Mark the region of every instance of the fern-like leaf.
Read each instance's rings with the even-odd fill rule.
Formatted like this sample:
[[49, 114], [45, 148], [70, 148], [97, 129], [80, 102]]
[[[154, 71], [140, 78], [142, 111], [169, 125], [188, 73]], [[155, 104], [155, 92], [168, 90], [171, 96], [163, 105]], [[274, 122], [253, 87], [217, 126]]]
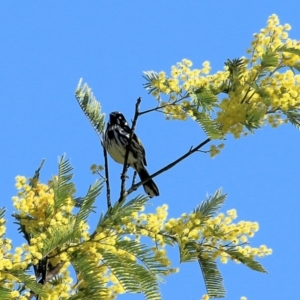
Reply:
[[47, 254], [48, 254], [55, 249], [60, 248], [64, 245], [64, 244], [73, 242], [76, 237], [76, 233], [73, 228], [74, 219], [73, 221], [71, 217], [68, 224], [66, 225], [54, 227], [49, 228], [45, 233], [46, 235], [45, 239], [43, 241], [43, 247], [42, 252], [44, 258]]
[[85, 114], [95, 130], [100, 139], [102, 138], [102, 135], [104, 131], [105, 126], [104, 117], [105, 119], [105, 114], [101, 113], [101, 105], [96, 99], [87, 84], [82, 84], [82, 79], [80, 79], [79, 83], [75, 92], [75, 96], [80, 106], [84, 113]]
[[144, 206], [147, 203], [148, 199], [146, 196], [137, 196], [137, 197], [131, 200], [126, 203], [122, 202], [121, 203], [117, 202], [116, 202], [114, 206], [106, 212], [106, 214], [100, 216], [99, 222], [98, 223], [97, 228], [100, 227], [107, 228], [108, 225], [122, 223], [121, 219], [127, 216], [131, 216], [133, 212], [137, 212], [142, 210]]
[[244, 123], [243, 121], [243, 125], [251, 132], [254, 132], [254, 130], [260, 128], [262, 124], [262, 120], [264, 116], [266, 113], [266, 107], [261, 107], [254, 108], [254, 109], [249, 106], [249, 112], [246, 116], [246, 119]]
[[[199, 247], [197, 243], [195, 241], [191, 241], [182, 243], [180, 239], [179, 238], [178, 243], [180, 255], [180, 261], [181, 263], [186, 262], [192, 262], [196, 260], [198, 260], [199, 251]], [[185, 237], [184, 235], [183, 237]]]
[[0, 299], [3, 300], [10, 300], [12, 299], [11, 294], [11, 290], [6, 288], [0, 287]]
[[204, 112], [194, 112], [194, 117], [195, 117], [197, 122], [201, 127], [210, 139], [221, 139], [223, 136], [218, 124], [210, 117], [210, 115]]
[[69, 160], [65, 160], [64, 156], [62, 156], [59, 161], [59, 166], [58, 178], [53, 180], [54, 200], [54, 206], [56, 211], [59, 211], [62, 206], [65, 205], [69, 197], [71, 197], [74, 191], [74, 184], [70, 181], [74, 175], [70, 173], [73, 169], [70, 164]]
[[41, 284], [39, 284], [30, 276], [24, 273], [24, 271], [18, 270], [9, 270], [9, 272], [8, 273], [17, 279], [17, 280], [25, 285], [25, 287], [31, 290], [36, 294], [43, 297], [46, 297], [46, 294], [43, 289]]
[[217, 263], [212, 259], [211, 260], [210, 256], [207, 258], [203, 258], [200, 253], [198, 260], [202, 273], [207, 292], [210, 298], [224, 298], [226, 294], [223, 283], [223, 279], [220, 272], [217, 267]]
[[79, 212], [77, 214], [74, 226], [74, 232], [77, 232], [82, 221], [86, 221], [89, 215], [93, 210], [93, 205], [96, 199], [100, 194], [103, 187], [104, 182], [103, 180], [99, 181], [98, 179], [92, 186], [91, 185], [88, 191], [86, 196], [83, 199], [80, 208]]
[[218, 100], [217, 96], [207, 89], [199, 89], [190, 93], [191, 98], [193, 103], [197, 106], [197, 107], [198, 112], [200, 108], [201, 111], [213, 111], [213, 108], [216, 107]]
[[143, 77], [146, 81], [146, 82], [147, 83], [143, 84], [145, 89], [147, 90], [149, 94], [158, 89], [152, 85], [153, 83], [153, 81], [158, 80], [159, 76], [157, 72], [153, 71], [144, 71], [143, 74], [144, 74]]
[[141, 265], [125, 256], [123, 256], [105, 251], [106, 252], [101, 253], [105, 261], [107, 266], [110, 270], [116, 277], [120, 283], [127, 292], [138, 293], [143, 293], [147, 299], [156, 300], [160, 300], [161, 298], [159, 291], [158, 283], [155, 274], [149, 271]]
[[279, 47], [275, 50], [278, 52], [283, 52], [290, 53], [300, 56], [300, 49], [295, 48], [291, 47], [286, 47], [288, 46], [284, 45]]
[[237, 59], [232, 59], [234, 60], [227, 59], [227, 62], [226, 60], [225, 65], [228, 69], [230, 76], [231, 79], [237, 78], [241, 78], [240, 77], [246, 66], [243, 58], [239, 58]]
[[[4, 207], [2, 208], [0, 208], [0, 219], [3, 219], [4, 221], [5, 222], [1, 224], [4, 225], [6, 222], [4, 218], [5, 213], [6, 211]], [[3, 237], [5, 234], [5, 230], [0, 236], [1, 237]], [[21, 228], [21, 225], [22, 224], [18, 223], [20, 226]]]
[[145, 268], [151, 272], [153, 276], [154, 276], [158, 279], [160, 279], [159, 275], [164, 274], [168, 271], [168, 270], [165, 265], [163, 265], [157, 261], [157, 259], [153, 253], [153, 252], [149, 247], [138, 242], [133, 240], [131, 241], [123, 240], [119, 240], [115, 245], [116, 249], [121, 249], [132, 255], [136, 257], [137, 260], [145, 266]]
[[275, 52], [269, 49], [264, 53], [263, 53], [261, 61], [261, 66], [263, 70], [278, 66], [279, 60], [278, 54]]
[[[73, 296], [68, 299], [77, 300], [88, 299], [93, 300], [102, 299], [100, 295], [106, 296], [108, 293], [105, 280], [96, 275], [101, 272], [101, 266], [97, 265], [94, 261], [90, 261], [90, 257], [89, 253], [78, 250], [72, 254], [71, 258], [71, 262], [77, 274], [80, 278], [79, 282], [77, 284], [77, 293]], [[84, 286], [82, 288], [80, 282], [82, 282]]]
[[220, 188], [219, 190], [217, 190], [213, 196], [210, 196], [195, 209], [194, 211], [197, 215], [200, 214], [201, 222], [204, 222], [209, 219], [213, 217], [216, 212], [220, 209], [226, 198], [226, 194], [222, 194], [222, 192]]
[[260, 263], [251, 258], [244, 255], [238, 251], [234, 249], [229, 249], [225, 251], [231, 256], [231, 258], [236, 260], [240, 262], [251, 269], [259, 272], [266, 273], [268, 273], [267, 272]]
[[300, 129], [300, 113], [297, 111], [286, 111], [282, 112], [284, 113], [291, 124], [292, 124], [298, 129]]

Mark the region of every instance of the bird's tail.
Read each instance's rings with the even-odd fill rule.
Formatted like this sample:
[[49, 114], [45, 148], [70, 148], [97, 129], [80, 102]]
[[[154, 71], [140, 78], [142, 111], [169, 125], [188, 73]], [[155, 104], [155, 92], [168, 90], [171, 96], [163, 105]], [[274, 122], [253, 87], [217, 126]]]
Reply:
[[[150, 179], [145, 183], [143, 185], [144, 189], [147, 195], [151, 198], [155, 196], [159, 196], [159, 192], [158, 188], [152, 179]], [[141, 180], [142, 181], [146, 180], [149, 176], [149, 174], [145, 167], [138, 169], [138, 173]]]

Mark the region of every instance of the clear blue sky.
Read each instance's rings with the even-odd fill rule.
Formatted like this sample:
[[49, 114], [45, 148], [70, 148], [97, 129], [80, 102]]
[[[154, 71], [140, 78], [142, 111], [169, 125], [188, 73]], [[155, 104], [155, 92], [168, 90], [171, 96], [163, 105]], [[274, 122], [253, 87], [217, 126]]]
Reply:
[[[13, 212], [11, 197], [15, 194], [14, 179], [16, 175], [32, 176], [43, 157], [47, 160], [42, 173], [42, 180], [46, 181], [57, 172], [57, 157], [65, 153], [75, 168], [75, 182], [80, 196], [95, 179], [90, 173], [89, 168], [92, 163], [103, 164], [102, 151], [96, 135], [75, 101], [74, 92], [80, 77], [89, 84], [106, 113], [116, 110], [122, 111], [129, 120], [133, 115], [135, 101], [139, 96], [143, 96], [142, 109], [152, 108], [157, 104], [143, 89], [142, 70], [169, 70], [171, 65], [184, 58], [191, 59], [196, 67], [200, 67], [203, 61], [209, 60], [213, 67], [212, 72], [222, 69], [224, 61], [245, 55], [245, 50], [249, 45], [253, 34], [265, 26], [268, 16], [276, 12], [282, 23], [290, 23], [292, 27], [291, 38], [300, 39], [299, 3], [295, 0], [277, 1], [195, 1], [42, 1], [1, 1], [0, 37], [1, 103], [0, 118], [1, 154], [0, 158], [1, 206], [6, 206], [8, 210], [7, 217]], [[185, 212], [189, 212], [203, 200], [207, 193], [214, 193], [220, 186], [229, 196], [223, 210], [237, 208], [239, 220], [258, 221], [261, 229], [252, 241], [253, 246], [264, 244], [273, 249], [273, 255], [261, 261], [268, 271], [268, 275], [255, 272], [244, 266], [231, 263], [220, 265], [227, 291], [227, 299], [238, 299], [244, 295], [250, 300], [271, 299], [296, 299], [300, 284], [298, 273], [300, 266], [299, 249], [300, 213], [299, 188], [300, 170], [299, 166], [300, 132], [291, 125], [286, 125], [276, 130], [266, 127], [251, 136], [238, 140], [227, 138], [225, 150], [213, 160], [207, 154], [197, 153], [155, 180], [160, 189], [161, 196], [152, 200], [154, 207], [168, 202], [171, 217], [176, 217]], [[205, 139], [205, 135], [194, 122], [166, 122], [162, 114], [154, 113], [139, 119], [137, 132], [146, 147], [149, 171], [154, 172]], [[199, 300], [205, 291], [198, 263], [180, 265], [180, 274], [170, 276], [162, 287], [163, 300], [175, 299]], [[113, 199], [118, 196], [120, 166], [111, 161], [111, 179], [115, 188]], [[18, 246], [23, 241], [9, 217], [8, 233]], [[106, 209], [104, 196], [97, 200], [98, 214]], [[177, 250], [171, 250], [174, 265], [178, 266]], [[128, 295], [119, 299], [144, 299], [141, 295]]]

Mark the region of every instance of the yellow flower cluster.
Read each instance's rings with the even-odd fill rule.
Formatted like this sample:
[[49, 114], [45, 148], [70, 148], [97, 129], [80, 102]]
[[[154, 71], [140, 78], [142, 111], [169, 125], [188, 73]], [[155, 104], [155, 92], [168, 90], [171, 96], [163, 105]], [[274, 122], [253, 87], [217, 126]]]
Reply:
[[[220, 106], [221, 110], [218, 113], [217, 122], [222, 124], [224, 134], [230, 132], [238, 139], [245, 131], [245, 127], [252, 118], [257, 118], [257, 124], [262, 125], [267, 121], [272, 127], [276, 127], [284, 122], [281, 114], [269, 115], [278, 112], [283, 112], [300, 108], [300, 75], [296, 75], [290, 70], [286, 70], [281, 73], [277, 71], [285, 67], [292, 67], [300, 63], [300, 45], [299, 41], [288, 39], [288, 32], [291, 28], [288, 23], [283, 26], [279, 24], [279, 20], [276, 15], [272, 15], [268, 20], [266, 28], [263, 28], [260, 33], [254, 34], [254, 39], [251, 44], [253, 46], [246, 51], [252, 56], [248, 59], [243, 59], [247, 66], [242, 73], [237, 81], [235, 90], [229, 92], [228, 97], [221, 100]], [[264, 68], [267, 58], [270, 52], [278, 62], [276, 65]], [[280, 47], [293, 48], [292, 52], [299, 51], [298, 54], [278, 50]], [[260, 86], [256, 91], [250, 84]], [[263, 78], [258, 79], [259, 75]]]
[[[135, 256], [116, 245], [121, 235], [123, 235], [125, 240], [130, 240], [131, 235], [137, 242], [142, 235], [155, 240], [157, 246], [152, 249], [156, 260], [167, 267], [171, 265], [163, 248], [165, 246], [162, 238], [159, 234], [167, 216], [167, 205], [158, 207], [156, 213], [148, 214], [135, 212], [130, 216], [124, 217], [120, 220], [108, 228], [104, 227], [99, 227], [96, 234], [91, 238], [88, 231], [89, 227], [84, 221], [80, 226], [81, 234], [79, 238], [71, 243], [66, 243], [48, 253], [49, 261], [53, 267], [63, 262], [63, 266], [60, 271], [61, 283], [54, 286], [49, 283], [45, 284], [45, 290], [50, 296], [46, 299], [57, 299], [58, 295], [63, 298], [69, 296], [72, 290], [72, 279], [68, 271], [70, 264], [70, 258], [74, 251], [83, 251], [88, 258], [90, 262], [97, 266], [97, 274], [94, 275], [108, 288], [101, 296], [104, 299], [114, 299], [117, 295], [125, 292], [124, 287], [109, 269], [101, 253], [107, 252], [133, 261], [137, 260]], [[26, 232], [35, 232], [34, 237], [31, 238], [30, 245], [25, 244], [15, 249], [16, 254], [12, 255], [9, 254], [8, 258], [1, 261], [4, 269], [9, 264], [8, 268], [15, 267], [25, 269], [30, 263], [37, 264], [39, 260], [43, 258], [43, 250], [47, 242], [47, 238], [55, 234], [57, 228], [62, 231], [71, 231], [74, 225], [74, 218], [71, 212], [74, 206], [73, 200], [70, 197], [65, 200], [64, 204], [57, 209], [55, 205], [55, 195], [52, 186], [55, 179], [47, 185], [37, 182], [33, 185], [27, 183], [27, 178], [20, 176], [16, 176], [16, 186], [19, 191], [17, 196], [13, 197], [13, 202], [19, 216], [21, 225], [25, 227]], [[84, 281], [80, 280], [82, 275], [78, 274], [79, 289], [85, 285]], [[175, 272], [176, 270], [169, 268], [165, 275]], [[11, 245], [7, 241], [6, 246], [7, 250], [10, 250]], [[4, 228], [1, 232], [5, 232]]]
[[204, 222], [201, 219], [202, 217], [200, 213], [184, 214], [179, 219], [170, 219], [165, 225], [164, 229], [172, 235], [175, 235], [181, 238], [181, 244], [183, 245], [191, 241], [198, 241], [202, 248], [201, 253], [204, 258], [211, 257], [214, 259], [220, 258], [222, 263], [226, 263], [230, 259], [234, 260], [228, 252], [228, 249], [233, 247], [242, 254], [253, 259], [255, 256], [262, 257], [272, 254], [272, 250], [263, 245], [258, 248], [253, 248], [248, 245], [248, 238], [253, 237], [255, 232], [258, 231], [258, 223], [242, 221], [236, 223], [231, 222], [238, 217], [234, 209], [228, 211], [226, 215], [222, 213], [215, 217]]
[[215, 145], [211, 145], [210, 148], [210, 157], [212, 158], [219, 154], [221, 150], [222, 149], [223, 149], [225, 145], [222, 143], [217, 146]]
[[[69, 271], [72, 256], [79, 251], [85, 255], [87, 263], [94, 264], [96, 269], [94, 276], [106, 287], [99, 296], [104, 299], [114, 299], [125, 290], [121, 283], [115, 275], [109, 268], [104, 258], [104, 253], [114, 254], [125, 260], [136, 261], [138, 258], [124, 248], [120, 247], [120, 237], [123, 236], [123, 240], [139, 242], [141, 237], [149, 237], [155, 246], [151, 248], [152, 254], [158, 264], [165, 267], [164, 276], [179, 271], [170, 267], [171, 263], [167, 256], [165, 248], [167, 241], [180, 242], [181, 247], [192, 240], [202, 246], [202, 256], [208, 255], [214, 259], [220, 258], [221, 262], [226, 263], [228, 259], [233, 259], [228, 252], [229, 245], [247, 257], [262, 257], [271, 253], [270, 249], [263, 245], [258, 248], [253, 248], [248, 245], [248, 238], [253, 236], [258, 229], [258, 224], [256, 223], [242, 221], [236, 224], [232, 222], [237, 216], [235, 210], [228, 211], [226, 215], [220, 214], [214, 218], [203, 221], [203, 217], [199, 213], [183, 214], [180, 218], [167, 220], [168, 212], [168, 205], [162, 205], [153, 213], [145, 213], [143, 206], [137, 211], [115, 220], [108, 219], [109, 226], [104, 223], [102, 227], [97, 228], [97, 232], [90, 237], [88, 225], [83, 221], [79, 226], [79, 236], [70, 242], [64, 242], [47, 253], [50, 263], [53, 267], [60, 264], [61, 268], [59, 272], [60, 281], [54, 285], [48, 282], [44, 285], [44, 290], [47, 294], [47, 300], [66, 299], [76, 291], [85, 287], [87, 283], [83, 279], [82, 274], [77, 274], [77, 282], [75, 286]], [[75, 216], [71, 213], [74, 205], [71, 197], [66, 199], [65, 204], [57, 207], [55, 203], [55, 194], [53, 190], [53, 183], [55, 179], [47, 185], [37, 182], [29, 184], [25, 177], [16, 176], [16, 185], [19, 195], [12, 198], [16, 209], [19, 222], [31, 236], [29, 244], [24, 244], [14, 249], [14, 253], [11, 253], [11, 241], [3, 238], [5, 231], [5, 221], [0, 218], [0, 231], [2, 235], [0, 241], [0, 281], [5, 282], [2, 286], [12, 290], [12, 298], [24, 299], [28, 296], [29, 290], [24, 290], [21, 295], [15, 290], [16, 278], [8, 274], [7, 269], [26, 270], [30, 264], [36, 264], [42, 259], [47, 240], [58, 234], [58, 230], [69, 232], [73, 231]]]
[[[160, 102], [160, 108], [166, 115], [167, 119], [186, 120], [189, 116], [193, 118], [195, 113], [205, 109], [199, 101], [195, 100], [194, 94], [200, 91], [206, 90], [214, 96], [219, 96], [218, 103], [212, 103], [214, 110], [211, 110], [210, 116], [220, 127], [223, 135], [230, 134], [237, 138], [247, 134], [267, 123], [274, 127], [288, 122], [289, 118], [287, 114], [291, 111], [298, 111], [300, 107], [300, 75], [293, 73], [300, 68], [300, 42], [289, 38], [288, 32], [291, 28], [290, 24], [280, 25], [277, 15], [271, 15], [268, 20], [267, 26], [258, 33], [254, 34], [254, 38], [251, 44], [251, 48], [247, 49], [248, 58], [244, 57], [240, 60], [240, 65], [234, 70], [227, 64], [224, 70], [211, 75], [209, 62], [204, 62], [202, 69], [193, 69], [191, 60], [184, 59], [171, 68], [171, 77], [167, 76], [165, 72], [161, 72], [151, 79], [152, 93]], [[163, 100], [165, 94], [169, 96], [168, 100]], [[226, 97], [221, 97], [223, 93], [227, 93]]]
[[[160, 105], [165, 113], [168, 119], [187, 120], [188, 115], [193, 116], [193, 111], [186, 112], [186, 107], [191, 103], [188, 101], [181, 101], [188, 98], [190, 92], [202, 88], [207, 88], [211, 85], [220, 86], [227, 78], [229, 73], [225, 70], [224, 72], [218, 72], [214, 75], [207, 75], [211, 69], [209, 61], [204, 62], [201, 69], [191, 69], [192, 63], [189, 59], [183, 59], [182, 61], [171, 67], [171, 77], [168, 77], [165, 72], [160, 72], [157, 78], [153, 79], [151, 83], [154, 88], [152, 95], [160, 101]], [[168, 101], [162, 101], [161, 94], [165, 94], [169, 95]]]

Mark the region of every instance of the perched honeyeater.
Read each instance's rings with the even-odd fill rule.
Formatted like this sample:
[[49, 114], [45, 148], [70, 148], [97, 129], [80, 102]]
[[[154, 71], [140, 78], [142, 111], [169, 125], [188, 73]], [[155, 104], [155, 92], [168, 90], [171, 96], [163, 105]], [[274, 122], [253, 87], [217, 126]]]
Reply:
[[[126, 150], [129, 140], [131, 132], [131, 129], [122, 113], [118, 112], [110, 112], [110, 117], [104, 136], [104, 145], [107, 151], [114, 160], [120, 164], [124, 164]], [[136, 170], [142, 182], [150, 176], [145, 167], [146, 165], [145, 150], [141, 142], [135, 133], [134, 133], [131, 141], [127, 163], [131, 167]], [[159, 191], [156, 185], [152, 179], [143, 184], [144, 189], [147, 194], [151, 197], [159, 195]]]

